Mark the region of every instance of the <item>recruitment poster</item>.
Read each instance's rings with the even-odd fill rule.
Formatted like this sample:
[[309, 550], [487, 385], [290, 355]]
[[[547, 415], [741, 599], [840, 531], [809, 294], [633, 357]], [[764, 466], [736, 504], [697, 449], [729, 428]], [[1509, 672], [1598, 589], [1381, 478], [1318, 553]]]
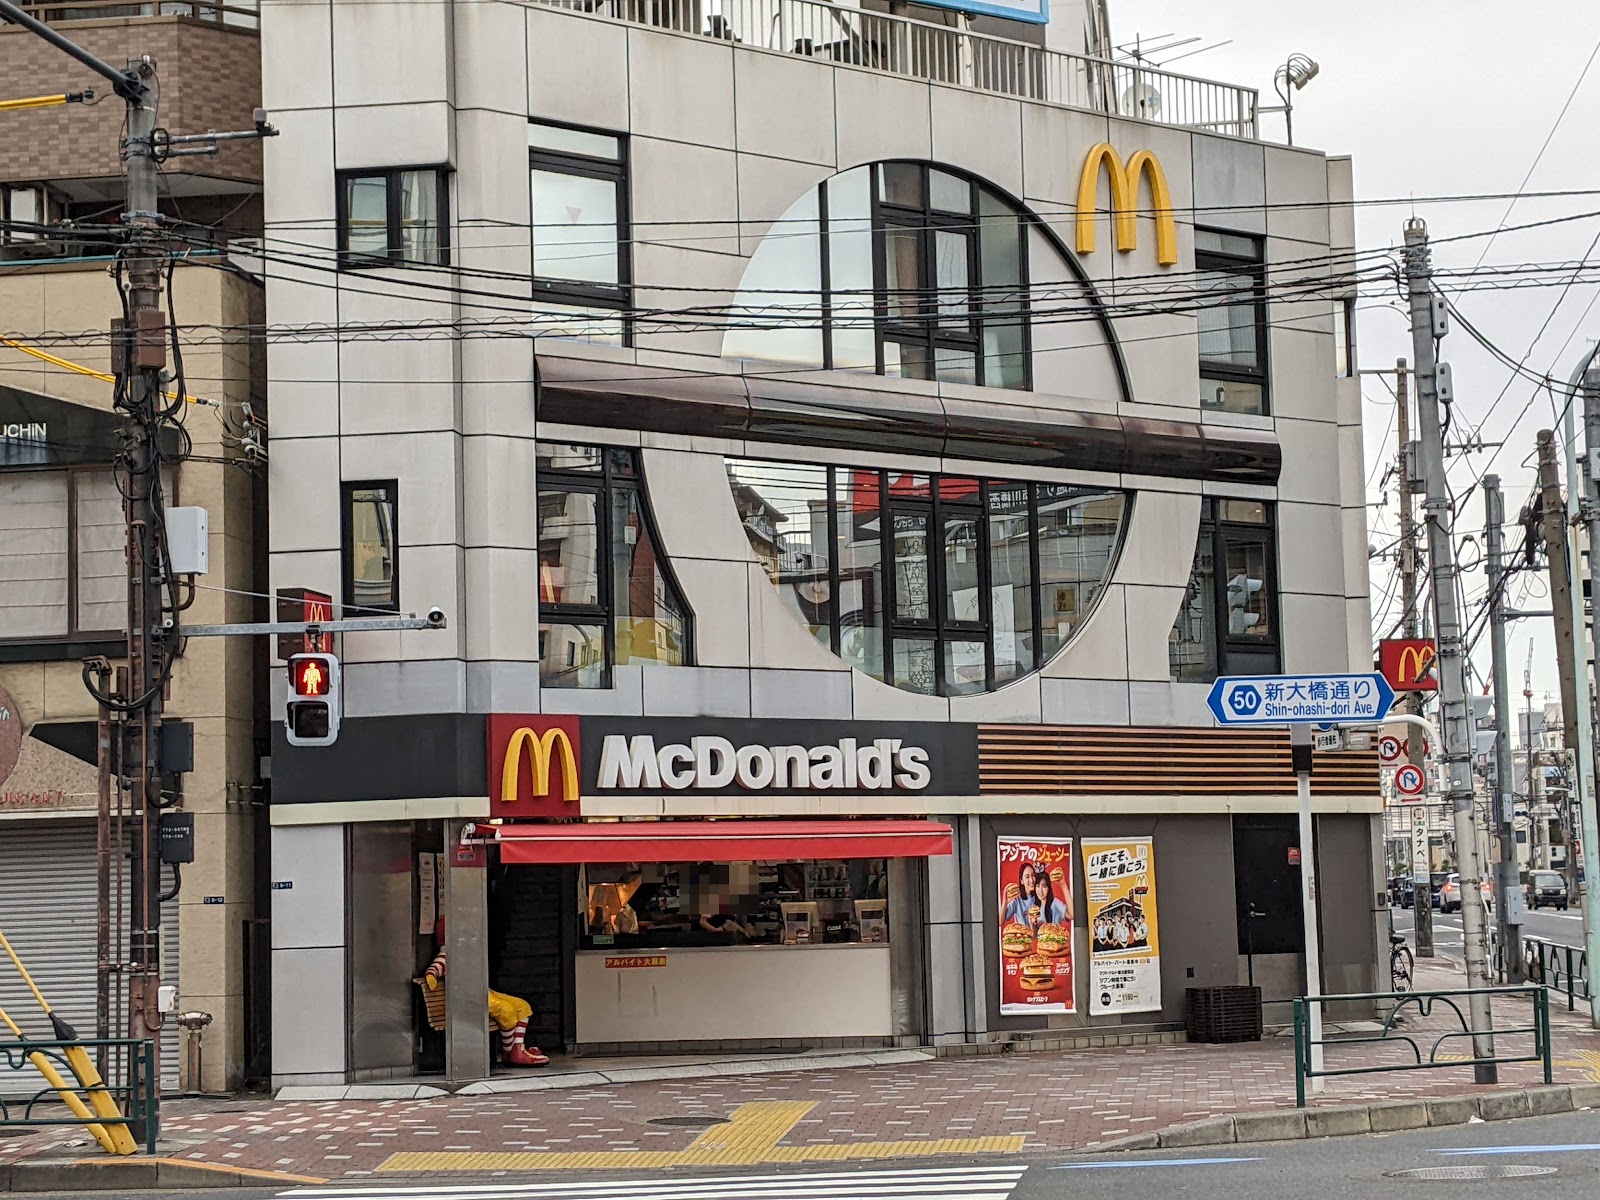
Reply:
[[1001, 1012], [1006, 1016], [1074, 1012], [1072, 881], [1072, 843], [1071, 839], [998, 837], [997, 841], [1000, 900], [999, 956]]
[[1161, 1008], [1158, 927], [1152, 838], [1083, 839], [1091, 968], [1089, 1007], [1091, 1014], [1156, 1011]]

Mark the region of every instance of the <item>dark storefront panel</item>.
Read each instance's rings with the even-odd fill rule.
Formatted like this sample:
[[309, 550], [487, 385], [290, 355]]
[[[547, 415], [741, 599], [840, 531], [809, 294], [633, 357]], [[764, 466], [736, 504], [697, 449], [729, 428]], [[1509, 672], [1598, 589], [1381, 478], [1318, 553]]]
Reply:
[[571, 1045], [575, 1040], [575, 1015], [572, 1008], [572, 962], [577, 946], [577, 866], [534, 867], [495, 868], [490, 879], [489, 913], [490, 982], [493, 989], [526, 999], [533, 1009], [528, 1040], [549, 1052]]
[[[1289, 864], [1289, 849], [1299, 844], [1297, 816], [1289, 813], [1228, 815], [1028, 816], [984, 818], [980, 848], [985, 928], [991, 969], [998, 951], [993, 896], [997, 894], [996, 835], [1074, 838], [1073, 903], [1078, 1000], [1077, 1012], [1057, 1018], [1055, 1024], [1069, 1028], [1174, 1024], [1184, 1020], [1185, 988], [1242, 984], [1251, 970], [1244, 914], [1252, 908], [1261, 915], [1249, 923], [1248, 936], [1254, 939], [1254, 967], [1268, 1003], [1300, 993], [1300, 955], [1303, 947], [1299, 868]], [[1083, 981], [1090, 975], [1084, 924], [1087, 907], [1082, 868], [1082, 838], [1143, 837], [1153, 837], [1159, 918], [1162, 1011], [1088, 1020]], [[1374, 959], [1368, 815], [1319, 815], [1319, 876], [1326, 990], [1370, 990]], [[1023, 1030], [1046, 1028], [1045, 1018], [1000, 1017], [998, 986], [990, 977], [983, 985], [990, 1029]]]
[[[1058, 1025], [1071, 1028], [1174, 1024], [1184, 1020], [1184, 988], [1236, 984], [1239, 967], [1230, 917], [1233, 901], [1233, 848], [1229, 817], [1225, 814], [1188, 816], [1131, 814], [1127, 816], [1026, 816], [985, 818], [980, 848], [991, 977], [983, 984], [990, 1029], [1013, 1030], [1044, 1029], [1048, 1021], [1039, 1017], [1000, 1017], [998, 984], [993, 977], [998, 923], [991, 906], [998, 889], [995, 836], [999, 835], [1074, 838], [1073, 908], [1076, 973], [1079, 979], [1077, 1012], [1055, 1019]], [[1087, 907], [1082, 864], [1082, 838], [1153, 837], [1161, 956], [1161, 1011], [1089, 1020], [1085, 989], [1090, 972], [1085, 925]]]

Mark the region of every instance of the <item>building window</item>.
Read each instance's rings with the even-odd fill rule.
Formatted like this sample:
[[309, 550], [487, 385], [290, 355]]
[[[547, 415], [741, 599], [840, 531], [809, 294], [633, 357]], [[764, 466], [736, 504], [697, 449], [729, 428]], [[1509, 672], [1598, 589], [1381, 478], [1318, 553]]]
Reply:
[[1253, 414], [1268, 413], [1266, 340], [1267, 322], [1264, 264], [1261, 239], [1197, 228], [1195, 232], [1195, 257], [1199, 290], [1215, 298], [1197, 307], [1200, 372], [1201, 407], [1206, 410]]
[[406, 264], [438, 266], [449, 265], [448, 177], [445, 168], [428, 168], [338, 172], [336, 180], [338, 204], [338, 245], [341, 265], [347, 269]]
[[614, 134], [532, 122], [528, 126], [534, 306], [539, 332], [593, 342], [622, 345], [628, 338], [627, 311], [631, 302], [631, 261], [629, 236], [626, 139]]
[[853, 168], [829, 179], [792, 206], [749, 261], [724, 344], [724, 356], [876, 372], [884, 375], [1019, 389], [1032, 387], [1028, 302], [1028, 219], [1007, 199], [972, 178], [922, 163], [892, 161]]
[[1109, 577], [1129, 506], [1124, 492], [1055, 485], [729, 459], [730, 487], [751, 546], [790, 613], [819, 641], [853, 666], [907, 691], [947, 695], [992, 691], [1039, 668], [1082, 626]]
[[1273, 512], [1263, 501], [1205, 498], [1190, 581], [1177, 619], [1169, 637], [1169, 664], [1173, 682], [1212, 683], [1219, 675], [1270, 674], [1280, 671]]
[[539, 640], [543, 687], [602, 688], [610, 686], [615, 665], [685, 665], [690, 657], [691, 618], [679, 587], [659, 552], [635, 450], [542, 443], [538, 444]]
[[400, 605], [397, 518], [397, 482], [392, 480], [377, 482], [347, 482], [342, 484], [342, 555], [343, 603], [347, 612], [398, 612]]
[[12, 471], [0, 473], [0, 613], [0, 641], [65, 640], [75, 638], [121, 638], [126, 630], [128, 585], [125, 552], [126, 537], [121, 498], [114, 476], [108, 471]]
[[1348, 297], [1334, 302], [1333, 314], [1334, 322], [1335, 378], [1347, 378], [1352, 376], [1356, 369], [1355, 338], [1355, 321], [1356, 297]]

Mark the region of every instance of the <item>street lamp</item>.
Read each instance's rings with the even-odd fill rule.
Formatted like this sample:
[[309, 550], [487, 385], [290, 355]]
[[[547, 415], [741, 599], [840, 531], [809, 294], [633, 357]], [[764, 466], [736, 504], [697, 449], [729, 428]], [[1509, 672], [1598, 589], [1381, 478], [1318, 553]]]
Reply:
[[1292, 93], [1301, 89], [1320, 72], [1320, 65], [1305, 54], [1293, 53], [1275, 72], [1274, 87], [1284, 104], [1261, 110], [1266, 111], [1281, 111], [1285, 114], [1287, 144], [1293, 146], [1292, 127]]

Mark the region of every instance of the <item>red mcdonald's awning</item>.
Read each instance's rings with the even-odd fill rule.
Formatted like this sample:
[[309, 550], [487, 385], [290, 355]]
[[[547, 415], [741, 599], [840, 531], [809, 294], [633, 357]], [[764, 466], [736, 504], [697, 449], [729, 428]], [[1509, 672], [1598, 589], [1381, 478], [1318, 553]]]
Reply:
[[903, 819], [782, 821], [733, 819], [712, 821], [644, 821], [506, 825], [495, 827], [503, 864], [744, 861], [942, 856], [952, 854], [952, 828], [933, 821]]

